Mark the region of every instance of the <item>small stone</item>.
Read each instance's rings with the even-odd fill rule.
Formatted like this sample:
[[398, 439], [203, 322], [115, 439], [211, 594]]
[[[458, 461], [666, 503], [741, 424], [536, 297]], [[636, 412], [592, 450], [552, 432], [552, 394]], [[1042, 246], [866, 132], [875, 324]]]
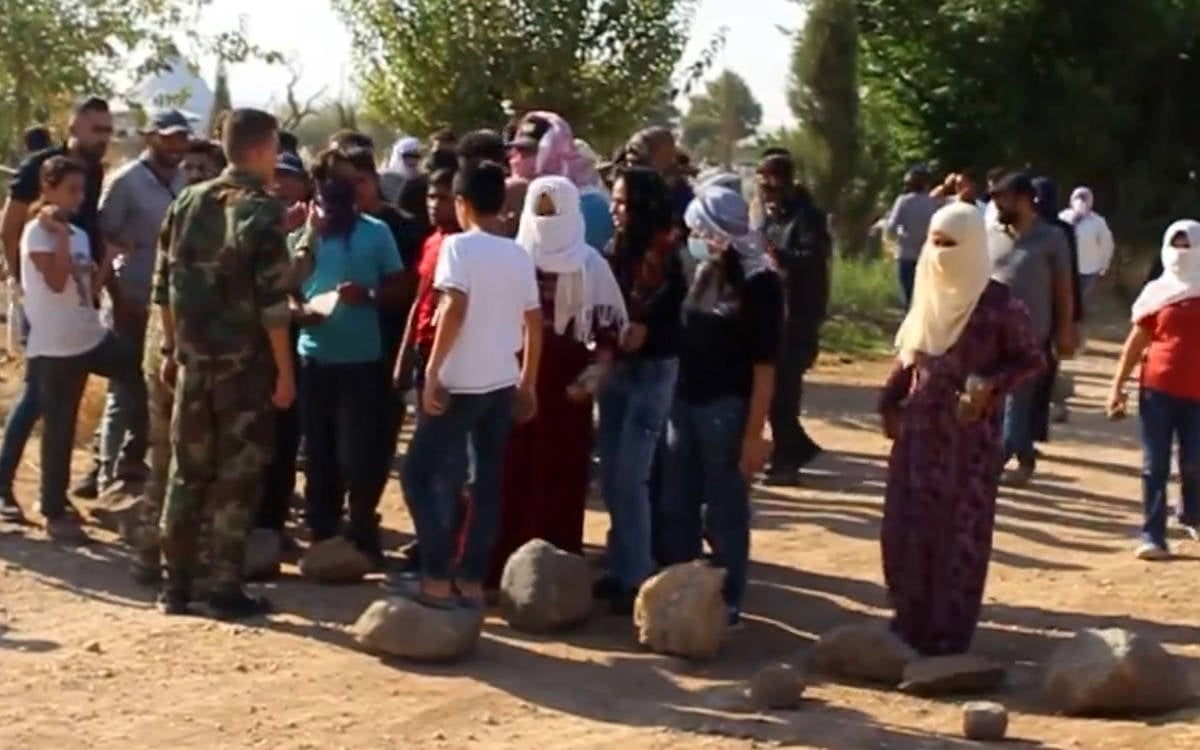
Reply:
[[1047, 699], [1057, 708], [1070, 715], [1153, 715], [1173, 711], [1193, 702], [1195, 697], [1187, 672], [1181, 663], [1152, 638], [1135, 632], [1115, 628], [1103, 630], [1084, 630], [1058, 648], [1051, 658], [1044, 687]]
[[667, 567], [644, 583], [635, 601], [634, 620], [640, 644], [659, 654], [673, 655], [691, 659], [712, 659], [717, 655], [726, 629], [728, 612], [721, 594], [726, 572], [698, 561]]
[[505, 565], [501, 579], [499, 603], [501, 615], [514, 629], [534, 633], [543, 633], [572, 627], [585, 621], [591, 612], [593, 604], [590, 568], [582, 556], [567, 553], [540, 539], [536, 539], [524, 545], [511, 555]]
[[1007, 708], [995, 702], [980, 701], [967, 703], [963, 707], [963, 733], [966, 738], [974, 741], [993, 742], [1004, 740], [1006, 736], [1009, 720]]
[[919, 655], [884, 624], [853, 624], [841, 626], [822, 635], [815, 646], [811, 664], [818, 671], [829, 676], [853, 680], [859, 680], [893, 686], [901, 682], [908, 664], [918, 659]]
[[756, 673], [750, 681], [748, 687], [749, 697], [758, 708], [772, 710], [788, 710], [798, 708], [806, 686], [803, 676], [791, 666], [782, 664], [767, 667]]
[[309, 547], [300, 561], [299, 568], [302, 576], [322, 583], [337, 584], [358, 582], [372, 570], [372, 561], [341, 536], [315, 543]]
[[449, 609], [432, 608], [403, 597], [376, 600], [363, 613], [353, 627], [356, 640], [369, 651], [419, 661], [443, 662], [457, 660], [473, 652], [479, 640], [483, 619], [483, 611], [460, 606]]
[[103, 647], [99, 641], [90, 641], [84, 646], [84, 650], [90, 653], [97, 654], [103, 654]]
[[968, 654], [920, 659], [909, 663], [904, 671], [900, 690], [914, 695], [929, 696], [984, 693], [994, 690], [1002, 685], [1005, 679], [1004, 667], [984, 657]]

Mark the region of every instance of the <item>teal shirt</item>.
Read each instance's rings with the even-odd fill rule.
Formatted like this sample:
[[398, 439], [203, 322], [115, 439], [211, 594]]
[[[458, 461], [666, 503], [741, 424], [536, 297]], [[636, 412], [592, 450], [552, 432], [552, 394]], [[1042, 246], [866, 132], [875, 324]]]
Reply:
[[594, 249], [602, 253], [606, 252], [609, 243], [614, 235], [614, 225], [608, 200], [601, 194], [593, 192], [587, 192], [581, 196], [580, 205], [585, 225], [585, 242]]
[[[343, 282], [352, 282], [378, 292], [384, 278], [403, 270], [398, 248], [388, 227], [379, 220], [363, 215], [349, 236], [321, 237], [313, 249], [314, 261], [313, 271], [300, 287], [304, 300], [335, 289]], [[356, 305], [338, 304], [330, 317], [317, 325], [303, 328], [299, 336], [298, 351], [301, 356], [323, 363], [336, 364], [360, 363], [378, 361], [382, 356], [382, 349], [378, 309], [374, 304]]]

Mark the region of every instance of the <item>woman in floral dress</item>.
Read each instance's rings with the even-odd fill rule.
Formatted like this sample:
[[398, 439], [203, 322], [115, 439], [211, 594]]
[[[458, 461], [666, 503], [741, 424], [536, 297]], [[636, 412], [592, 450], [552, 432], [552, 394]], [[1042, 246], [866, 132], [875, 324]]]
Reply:
[[918, 265], [912, 306], [896, 337], [899, 359], [883, 390], [880, 406], [886, 433], [895, 441], [890, 455], [882, 536], [884, 574], [894, 614], [892, 629], [918, 652], [928, 656], [962, 653], [968, 649], [979, 617], [992, 544], [997, 491], [1002, 465], [1002, 405], [1006, 392], [1045, 369], [1044, 355], [1033, 340], [1028, 313], [1003, 284], [991, 281], [984, 219], [967, 204], [951, 204], [936, 212]]

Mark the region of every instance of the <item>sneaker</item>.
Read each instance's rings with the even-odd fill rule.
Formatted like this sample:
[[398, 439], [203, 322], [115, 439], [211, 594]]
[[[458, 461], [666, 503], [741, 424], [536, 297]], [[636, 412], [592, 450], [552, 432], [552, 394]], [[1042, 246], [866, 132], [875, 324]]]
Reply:
[[208, 609], [214, 618], [222, 620], [236, 620], [257, 618], [269, 614], [272, 610], [271, 603], [266, 598], [251, 596], [239, 589], [231, 592], [213, 593], [208, 596]]
[[93, 469], [78, 482], [71, 490], [72, 496], [80, 499], [93, 500], [98, 498], [101, 490], [99, 473], [99, 469]]
[[1015, 488], [1023, 488], [1029, 485], [1032, 480], [1035, 470], [1034, 465], [1021, 465], [1014, 469], [1005, 472], [1002, 479], [1002, 483], [1007, 486]]
[[178, 616], [190, 614], [189, 606], [191, 601], [191, 594], [183, 589], [175, 588], [166, 588], [161, 591], [156, 600], [156, 607], [162, 614], [170, 616]]
[[82, 546], [90, 543], [91, 539], [84, 529], [78, 517], [68, 513], [55, 517], [46, 519], [46, 532], [51, 540], [57, 543], [69, 546]]
[[1138, 559], [1148, 561], [1163, 561], [1170, 558], [1170, 552], [1164, 547], [1153, 543], [1147, 542], [1140, 545], [1137, 551], [1136, 555]]
[[17, 524], [22, 524], [26, 522], [26, 518], [19, 504], [17, 504], [10, 491], [0, 492], [0, 521]]

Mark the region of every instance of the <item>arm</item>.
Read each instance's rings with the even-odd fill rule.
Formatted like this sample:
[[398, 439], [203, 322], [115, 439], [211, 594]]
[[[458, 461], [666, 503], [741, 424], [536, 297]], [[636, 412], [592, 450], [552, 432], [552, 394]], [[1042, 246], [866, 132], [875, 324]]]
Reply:
[[430, 357], [426, 370], [426, 384], [440, 384], [440, 373], [446, 357], [454, 346], [461, 331], [467, 308], [468, 298], [466, 293], [457, 289], [445, 289], [442, 295], [436, 333]]
[[175, 203], [169, 208], [160, 229], [156, 255], [156, 260], [151, 293], [151, 304], [160, 308], [163, 337], [162, 346], [165, 359], [171, 359], [167, 354], [175, 351], [175, 323], [170, 306], [170, 293], [172, 260], [171, 256], [175, 233]]
[[5, 260], [9, 275], [16, 280], [20, 281], [20, 238], [28, 216], [29, 203], [9, 197], [4, 205], [3, 212], [0, 216], [0, 239], [3, 243]]
[[427, 279], [421, 279], [419, 284], [414, 302], [410, 307], [396, 360], [393, 364], [393, 380], [397, 385], [406, 384], [406, 377], [411, 371], [411, 362], [418, 312], [418, 306], [415, 300], [419, 300], [423, 293], [432, 286], [432, 281]]
[[536, 391], [539, 366], [543, 342], [543, 319], [540, 305], [532, 309], [527, 309], [524, 315], [523, 357], [520, 380], [520, 389], [530, 392]]
[[1106, 274], [1112, 262], [1115, 251], [1115, 240], [1112, 231], [1104, 218], [1096, 215], [1097, 220], [1099, 221], [1098, 236], [1101, 254], [1101, 276]]
[[250, 209], [254, 212], [246, 221], [248, 234], [245, 238], [253, 254], [255, 298], [261, 323], [269, 339], [271, 354], [276, 369], [277, 379], [273, 402], [277, 408], [287, 408], [294, 397], [295, 380], [290, 335], [291, 313], [289, 306], [291, 273], [284, 232], [284, 210], [282, 204], [272, 198], [264, 198]]
[[877, 409], [881, 414], [899, 409], [907, 397], [912, 385], [913, 370], [912, 366], [906, 366], [897, 360], [882, 389], [878, 402]]
[[1124, 344], [1112, 381], [1111, 392], [1114, 397], [1120, 395], [1123, 391], [1125, 383], [1132, 373], [1135, 366], [1140, 362], [1145, 351], [1151, 342], [1150, 332], [1140, 322], [1133, 325]]
[[55, 222], [53, 229], [45, 232], [32, 231], [29, 237], [30, 246], [28, 251], [31, 262], [43, 278], [48, 287], [57, 294], [64, 291], [70, 278], [72, 267], [70, 252], [70, 229], [64, 224]]
[[906, 196], [902, 195], [897, 197], [884, 222], [884, 228], [885, 234], [889, 239], [894, 240], [898, 238], [898, 234], [902, 224], [901, 217]]
[[1054, 235], [1056, 240], [1050, 250], [1050, 266], [1053, 277], [1052, 286], [1052, 293], [1054, 297], [1053, 318], [1056, 329], [1055, 343], [1060, 356], [1069, 357], [1074, 353], [1076, 333], [1075, 325], [1078, 320], [1077, 314], [1080, 310], [1078, 282], [1078, 258], [1073, 246], [1074, 231], [1060, 231], [1064, 229], [1060, 225]]
[[380, 238], [377, 246], [378, 258], [378, 266], [380, 277], [379, 287], [376, 297], [377, 304], [383, 307], [399, 307], [406, 299], [406, 293], [411, 289], [399, 251], [397, 244], [390, 230], [383, 224], [378, 225]]

